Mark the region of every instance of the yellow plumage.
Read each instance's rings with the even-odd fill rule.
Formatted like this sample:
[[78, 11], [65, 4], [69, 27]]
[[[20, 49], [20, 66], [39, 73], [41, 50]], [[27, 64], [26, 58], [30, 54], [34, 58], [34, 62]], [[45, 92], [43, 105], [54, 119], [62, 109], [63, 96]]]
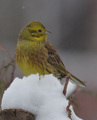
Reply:
[[[24, 42], [23, 45], [24, 46], [26, 46], [26, 49], [25, 47], [21, 49], [20, 49], [22, 45], [21, 45], [22, 43], [19, 43], [19, 46], [17, 46], [17, 50], [16, 55], [17, 56], [16, 59], [18, 65], [21, 70], [25, 75], [29, 75], [33, 73], [34, 74], [39, 73], [41, 75], [49, 74], [48, 70], [49, 72], [50, 70], [52, 74], [53, 72], [52, 67], [49, 63], [48, 65], [47, 58], [48, 56], [46, 48], [43, 48], [38, 51], [34, 51], [33, 53], [33, 49], [30, 48], [34, 48], [31, 45], [30, 41], [28, 44], [28, 46], [24, 45]], [[27, 50], [28, 48], [29, 50], [29, 51]], [[29, 47], [30, 45], [31, 47]]]
[[30, 23], [22, 29], [19, 35], [16, 51], [16, 61], [18, 66], [24, 74], [28, 76], [28, 75], [33, 74], [39, 73], [39, 75], [52, 74], [57, 77], [61, 80], [63, 78], [67, 76], [70, 76], [71, 81], [72, 81], [77, 84], [81, 86], [85, 86], [85, 84], [80, 80], [69, 72], [66, 69], [63, 63], [56, 50], [47, 40], [47, 31], [43, 25], [38, 21], [34, 21]]

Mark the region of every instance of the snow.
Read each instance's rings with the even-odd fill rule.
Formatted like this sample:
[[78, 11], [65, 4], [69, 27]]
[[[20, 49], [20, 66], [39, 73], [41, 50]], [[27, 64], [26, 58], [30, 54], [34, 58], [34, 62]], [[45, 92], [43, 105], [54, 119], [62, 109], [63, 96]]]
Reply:
[[[68, 118], [68, 111], [67, 113], [66, 108], [68, 105], [68, 101], [65, 96], [64, 97], [62, 90], [63, 92], [63, 86], [58, 79], [51, 74], [50, 75], [40, 76], [37, 74], [33, 74], [27, 77], [23, 77], [22, 79], [18, 78], [15, 78], [14, 80], [7, 90], [4, 92], [1, 105], [2, 110], [7, 109], [22, 109], [32, 113], [36, 116], [36, 120], [70, 120], [70, 118]], [[72, 116], [71, 114], [72, 120], [83, 120], [79, 118], [78, 118], [75, 114], [73, 110], [72, 106], [70, 106], [71, 112], [72, 110]], [[75, 89], [75, 88], [76, 87], [72, 88]], [[69, 87], [68, 90], [69, 92]]]
[[77, 86], [78, 85], [71, 83], [70, 80], [67, 88], [66, 98], [67, 98], [76, 90]]

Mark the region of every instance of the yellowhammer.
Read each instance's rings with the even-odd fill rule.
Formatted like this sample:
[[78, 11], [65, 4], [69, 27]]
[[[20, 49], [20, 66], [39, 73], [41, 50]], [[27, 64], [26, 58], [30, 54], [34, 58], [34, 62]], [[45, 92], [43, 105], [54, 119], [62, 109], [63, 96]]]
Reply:
[[57, 77], [57, 78], [61, 80], [61, 79], [67, 77], [65, 76], [70, 76], [70, 80], [78, 85], [83, 86], [85, 86], [85, 84], [80, 80], [69, 72], [66, 69], [61, 59], [56, 50], [47, 40], [47, 32], [48, 32], [44, 26], [38, 21], [34, 21], [30, 23], [22, 29], [19, 35], [16, 51], [16, 61], [18, 66], [24, 74], [28, 76], [28, 75], [33, 74], [39, 73], [39, 75], [52, 74]]

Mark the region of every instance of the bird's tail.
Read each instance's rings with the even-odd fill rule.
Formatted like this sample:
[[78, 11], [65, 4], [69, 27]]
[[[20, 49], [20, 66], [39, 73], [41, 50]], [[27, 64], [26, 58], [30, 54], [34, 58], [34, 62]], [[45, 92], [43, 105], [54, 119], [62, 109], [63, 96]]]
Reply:
[[58, 70], [64, 75], [60, 76], [60, 75], [56, 77], [60, 79], [60, 80], [65, 77], [67, 76], [70, 77], [70, 81], [73, 83], [77, 84], [77, 85], [82, 87], [86, 87], [85, 83], [83, 82], [75, 76], [69, 72], [64, 68], [56, 64], [53, 64], [57, 69]]
[[75, 76], [67, 71], [70, 77], [70, 81], [82, 87], [86, 87], [85, 83], [83, 82]]

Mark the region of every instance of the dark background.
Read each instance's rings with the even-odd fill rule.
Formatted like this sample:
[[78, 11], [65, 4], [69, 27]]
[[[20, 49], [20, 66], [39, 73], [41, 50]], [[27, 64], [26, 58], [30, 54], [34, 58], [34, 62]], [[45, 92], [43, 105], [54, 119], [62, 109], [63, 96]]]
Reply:
[[[12, 57], [15, 55], [15, 52], [17, 40], [19, 32], [22, 28], [24, 26], [29, 22], [34, 20], [38, 20], [42, 22], [48, 30], [52, 32], [52, 34], [48, 36], [48, 41], [52, 43], [54, 47], [55, 46], [59, 53], [67, 69], [81, 79], [81, 80], [86, 82], [87, 86], [85, 89], [86, 91], [82, 93], [82, 92], [76, 94], [76, 99], [77, 101], [80, 105], [80, 109], [75, 109], [77, 114], [85, 120], [97, 120], [97, 66], [97, 0], [22, 0], [18, 1], [14, 0], [0, 0], [0, 44], [2, 44], [8, 50]], [[8, 58], [3, 51], [0, 51], [0, 63], [1, 67], [3, 62], [4, 63], [8, 62]], [[23, 75], [17, 66], [15, 72], [15, 77], [17, 76], [22, 77]]]

